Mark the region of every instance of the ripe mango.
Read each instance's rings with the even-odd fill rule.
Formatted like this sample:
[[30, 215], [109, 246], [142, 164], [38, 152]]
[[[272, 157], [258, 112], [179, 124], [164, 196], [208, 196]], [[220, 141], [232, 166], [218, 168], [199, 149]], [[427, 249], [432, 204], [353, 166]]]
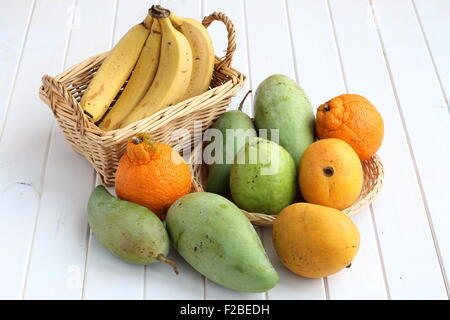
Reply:
[[342, 140], [332, 138], [330, 139], [325, 139], [314, 142], [304, 153], [299, 164], [299, 185], [301, 193], [306, 201], [310, 203], [331, 207], [340, 210], [342, 210], [352, 205], [358, 198], [361, 192], [363, 185], [363, 169], [359, 158], [357, 154], [349, 144]]
[[306, 203], [295, 203], [282, 210], [274, 222], [272, 235], [274, 247], [282, 263], [291, 271], [301, 276], [309, 278], [319, 278], [331, 275], [350, 265], [359, 248], [360, 242], [359, 232], [356, 226], [348, 216], [342, 212], [332, 208]]
[[172, 244], [183, 258], [194, 268], [210, 280], [230, 289], [247, 292], [264, 292], [275, 286], [279, 280], [279, 276], [272, 266], [254, 228], [244, 214], [230, 201], [219, 195], [206, 192], [199, 192], [186, 195], [174, 202], [167, 213], [166, 222]]
[[[214, 137], [212, 142], [205, 147], [205, 153], [209, 150], [214, 150], [215, 161], [209, 165], [208, 178], [207, 180], [206, 191], [224, 195], [229, 193], [229, 181], [231, 165], [238, 150], [247, 142], [256, 136], [256, 131], [253, 123], [249, 116], [240, 110], [227, 111], [217, 119], [212, 128], [220, 131], [222, 139], [217, 141]], [[242, 100], [241, 107], [243, 102]]]
[[297, 191], [297, 175], [295, 163], [290, 154], [282, 147], [274, 142], [260, 138], [256, 138], [246, 144], [241, 149], [236, 156], [235, 162], [231, 168], [230, 181], [231, 194], [234, 201], [240, 208], [252, 212], [270, 214], [276, 214], [294, 201]]
[[148, 209], [140, 205], [113, 197], [103, 186], [99, 185], [93, 191], [88, 202], [88, 222], [93, 233], [102, 245], [112, 253], [118, 257], [128, 262], [143, 265], [151, 264], [160, 261], [168, 263], [174, 267], [175, 272], [177, 272], [175, 264], [166, 257], [169, 251], [169, 239], [167, 231], [159, 218], [152, 212]]
[[255, 96], [255, 101], [254, 105], [255, 115], [254, 119], [256, 127], [260, 130], [263, 129], [268, 129], [268, 134], [267, 139], [273, 140], [272, 136], [269, 129], [279, 129], [279, 144], [285, 148], [292, 156], [297, 166], [303, 153], [306, 149], [315, 140], [314, 129], [314, 125], [315, 121], [313, 109], [308, 97], [304, 90], [297, 85], [297, 83], [288, 77], [283, 75], [276, 74], [269, 77], [262, 82], [258, 87]]

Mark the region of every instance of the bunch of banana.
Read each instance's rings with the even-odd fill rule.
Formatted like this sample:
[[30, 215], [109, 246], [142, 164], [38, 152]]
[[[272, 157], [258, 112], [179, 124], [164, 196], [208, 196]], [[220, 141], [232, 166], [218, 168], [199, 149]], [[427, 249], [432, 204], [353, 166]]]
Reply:
[[[169, 106], [207, 91], [211, 80], [214, 67], [214, 52], [211, 39], [206, 29], [200, 22], [193, 19], [180, 17], [160, 6], [152, 6], [144, 22], [133, 27], [128, 31], [112, 50], [92, 80], [81, 100], [81, 104], [86, 114], [96, 121], [101, 120], [99, 127], [105, 131], [118, 129], [149, 116]], [[124, 88], [113, 105], [112, 103], [123, 86]]]

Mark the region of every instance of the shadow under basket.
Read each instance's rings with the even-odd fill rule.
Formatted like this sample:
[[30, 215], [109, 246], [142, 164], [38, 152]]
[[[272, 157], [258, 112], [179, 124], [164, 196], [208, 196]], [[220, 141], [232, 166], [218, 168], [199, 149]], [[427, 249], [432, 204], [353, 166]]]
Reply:
[[[384, 176], [384, 167], [379, 157], [376, 153], [372, 158], [361, 162], [363, 168], [364, 178], [363, 188], [358, 199], [349, 207], [341, 211], [350, 216], [356, 213], [371, 204], [378, 194], [380, 192]], [[208, 166], [205, 164], [195, 164], [194, 157], [195, 153], [191, 155], [190, 164], [193, 177], [193, 190], [197, 192], [203, 192], [207, 182]], [[264, 226], [272, 226], [276, 218], [276, 215], [270, 215], [259, 213], [252, 213], [241, 209], [242, 212], [246, 215], [253, 225]]]
[[[205, 131], [219, 116], [225, 112], [233, 97], [243, 86], [246, 80], [245, 76], [231, 67], [232, 58], [236, 48], [234, 25], [225, 14], [215, 12], [203, 19], [202, 23], [206, 27], [216, 20], [224, 23], [228, 34], [228, 44], [225, 56], [221, 58], [216, 57], [213, 76], [209, 90], [201, 95], [191, 98], [164, 109], [146, 118], [131, 124], [124, 128], [111, 131], [103, 131], [84, 113], [79, 102], [84, 92], [100, 66], [107, 56], [108, 52], [92, 57], [70, 68], [61, 74], [55, 77], [44, 75], [42, 79], [42, 85], [39, 90], [39, 96], [51, 109], [67, 140], [75, 151], [84, 156], [93, 166], [106, 186], [114, 186], [115, 172], [120, 158], [125, 151], [127, 140], [137, 133], [148, 132], [157, 141], [164, 143], [181, 150], [194, 144], [194, 133], [199, 133], [193, 129]], [[185, 133], [181, 140], [174, 140], [173, 134], [177, 129]]]

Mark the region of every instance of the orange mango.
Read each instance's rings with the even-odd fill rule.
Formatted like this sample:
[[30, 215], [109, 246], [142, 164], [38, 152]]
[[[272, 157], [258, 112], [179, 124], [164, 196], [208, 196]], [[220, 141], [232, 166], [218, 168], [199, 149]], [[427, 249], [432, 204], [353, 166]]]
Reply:
[[340, 139], [324, 139], [315, 142], [309, 146], [300, 159], [298, 180], [301, 193], [306, 202], [331, 207], [340, 210], [342, 210], [352, 205], [358, 198], [362, 189], [363, 183], [363, 169], [359, 157], [349, 144]]

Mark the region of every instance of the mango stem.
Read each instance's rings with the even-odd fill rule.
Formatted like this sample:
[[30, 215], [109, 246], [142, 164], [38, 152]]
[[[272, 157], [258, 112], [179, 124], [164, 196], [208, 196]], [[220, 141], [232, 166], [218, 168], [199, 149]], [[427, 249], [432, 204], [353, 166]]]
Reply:
[[156, 258], [158, 260], [168, 264], [173, 268], [174, 271], [178, 276], [179, 272], [175, 262], [165, 257], [163, 254], [159, 254]]
[[243, 107], [243, 105], [247, 97], [252, 91], [253, 90], [249, 90], [244, 97], [240, 103], [238, 109], [240, 111], [242, 111]]

